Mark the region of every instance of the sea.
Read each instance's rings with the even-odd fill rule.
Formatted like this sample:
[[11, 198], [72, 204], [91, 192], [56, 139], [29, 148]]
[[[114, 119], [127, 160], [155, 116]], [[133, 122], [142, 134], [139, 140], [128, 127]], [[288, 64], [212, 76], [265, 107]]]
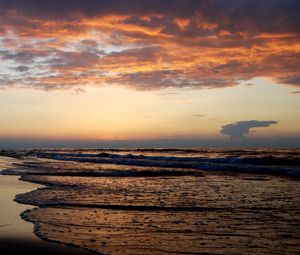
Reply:
[[14, 158], [14, 163], [7, 169], [2, 169], [1, 175], [20, 175], [20, 180], [44, 185], [32, 191], [16, 195], [15, 200], [20, 203], [36, 206], [21, 213], [21, 218], [34, 224], [34, 233], [43, 240], [61, 243], [82, 248], [97, 254], [138, 255], [163, 254], [300, 254], [300, 149], [238, 148], [195, 148], [191, 149], [179, 148], [162, 148], [158, 149], [137, 148], [133, 149], [21, 149], [0, 151], [0, 156]]

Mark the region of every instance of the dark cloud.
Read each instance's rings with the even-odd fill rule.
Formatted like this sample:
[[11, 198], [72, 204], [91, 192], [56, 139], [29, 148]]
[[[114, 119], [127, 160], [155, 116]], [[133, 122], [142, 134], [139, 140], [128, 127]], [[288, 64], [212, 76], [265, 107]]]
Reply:
[[26, 64], [27, 63], [32, 63], [35, 56], [29, 52], [18, 52], [16, 53], [3, 50], [1, 51], [0, 52], [0, 56], [2, 60], [12, 60], [16, 62], [17, 63], [22, 63]]
[[92, 52], [86, 51], [57, 51], [56, 53], [52, 55], [53, 57], [43, 63], [47, 66], [52, 69], [59, 69], [57, 70], [66, 69], [83, 68], [85, 69], [91, 66], [94, 66], [98, 61], [100, 56], [99, 55]]
[[190, 147], [199, 148], [199, 146], [204, 147], [215, 147], [219, 148], [228, 147], [230, 148], [235, 147], [255, 147], [260, 148], [264, 147], [291, 148], [299, 148], [300, 140], [300, 136], [284, 137], [268, 137], [248, 139], [233, 140], [207, 139], [194, 137], [192, 138], [172, 138], [145, 140], [76, 140], [42, 139], [24, 138], [20, 137], [16, 138], [0, 137], [0, 148], [4, 149], [19, 148], [186, 148]]
[[300, 91], [293, 91], [291, 92], [289, 93], [291, 94], [300, 94]]
[[[54, 0], [50, 1], [30, 0], [0, 0], [0, 59], [9, 69], [24, 72], [22, 78], [12, 74], [2, 78], [1, 83], [12, 86], [56, 88], [90, 85], [115, 84], [141, 90], [151, 90], [171, 87], [178, 88], [217, 88], [234, 86], [257, 77], [269, 77], [278, 83], [300, 87], [299, 75], [300, 57], [299, 51], [300, 29], [300, 0], [164, 0], [131, 0], [127, 1], [119, 0]], [[48, 75], [36, 75], [42, 68]], [[23, 66], [30, 66], [30, 70], [26, 70]]]
[[23, 48], [20, 50], [0, 50], [0, 59], [4, 61], [6, 60], [10, 60], [13, 61], [18, 64], [30, 64], [34, 63], [35, 59], [41, 57], [46, 57], [50, 54], [49, 53], [48, 51], [43, 49], [29, 48]]
[[136, 68], [140, 68], [144, 66], [154, 65], [156, 63], [162, 58], [166, 59], [167, 58], [161, 50], [161, 47], [157, 46], [149, 47], [136, 48], [120, 51], [122, 52], [112, 52], [104, 56], [99, 63], [102, 69], [120, 69], [120, 67], [123, 69], [128, 69], [133, 70]]
[[243, 136], [249, 133], [251, 128], [262, 127], [268, 127], [271, 125], [276, 124], [279, 122], [277, 121], [263, 121], [252, 120], [248, 121], [241, 121], [223, 126], [222, 125], [221, 134], [227, 135], [232, 139], [240, 139], [245, 137]]
[[164, 71], [158, 71], [138, 72], [122, 74], [116, 77], [107, 77], [107, 83], [113, 84], [120, 85], [135, 89], [142, 90], [154, 90], [166, 88], [189, 88], [194, 89], [205, 88], [209, 89], [214, 88], [229, 87], [237, 84], [237, 81], [229, 79], [217, 78], [201, 76], [202, 77], [196, 77], [186, 75], [184, 71], [178, 70], [166, 70]]
[[94, 40], [90, 40], [84, 39], [86, 40], [82, 40], [79, 42], [83, 45], [90, 47], [97, 47], [98, 45], [98, 43]]
[[[130, 0], [126, 1], [120, 0], [91, 0], [87, 1], [77, 0], [54, 0], [50, 1], [30, 0], [0, 0], [0, 7], [1, 13], [15, 11], [24, 15], [44, 19], [51, 19], [60, 20], [75, 19], [79, 17], [90, 17], [114, 14], [137, 16], [160, 14], [167, 18], [172, 17], [188, 18], [192, 16], [199, 17], [207, 21], [217, 23], [218, 25], [217, 29], [222, 30], [222, 29], [240, 32], [249, 30], [253, 32], [258, 31], [272, 32], [277, 31], [299, 31], [299, 13], [300, 3], [296, 0], [209, 0], [154, 0], [150, 1], [146, 0]], [[137, 19], [131, 18], [127, 21], [137, 23]]]
[[12, 68], [16, 71], [21, 72], [25, 72], [29, 70], [29, 67], [25, 66], [18, 66], [14, 68]]
[[278, 82], [285, 84], [288, 84], [296, 86], [300, 86], [300, 76], [297, 76], [297, 74], [294, 76], [290, 75], [285, 77], [280, 77], [278, 80]]

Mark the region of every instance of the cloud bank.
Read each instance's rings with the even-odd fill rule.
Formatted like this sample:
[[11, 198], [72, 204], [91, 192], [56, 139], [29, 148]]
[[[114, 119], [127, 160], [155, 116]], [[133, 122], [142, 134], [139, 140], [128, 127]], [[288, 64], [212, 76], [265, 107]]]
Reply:
[[279, 122], [277, 121], [263, 121], [251, 120], [249, 121], [241, 121], [223, 126], [220, 132], [222, 134], [227, 135], [232, 139], [240, 139], [244, 138], [245, 135], [249, 133], [251, 128], [262, 127], [268, 127], [271, 125], [277, 124]]
[[300, 2], [296, 0], [164, 0], [128, 0], [91, 0], [87, 1], [75, 0], [54, 0], [50, 1], [30, 0], [0, 0], [0, 87], [21, 87], [40, 88], [48, 90], [69, 88], [87, 85], [118, 85], [140, 90], [151, 90], [171, 87], [176, 88], [216, 88], [234, 86], [244, 81], [257, 77], [269, 77], [278, 83], [300, 87], [300, 39]]
[[199, 139], [195, 138], [191, 139], [170, 139], [148, 140], [135, 140], [107, 141], [103, 140], [98, 141], [92, 140], [52, 140], [34, 139], [6, 138], [0, 137], [0, 149], [23, 148], [185, 148], [214, 147], [221, 148], [228, 147], [260, 147], [299, 148], [300, 140], [300, 136], [294, 136], [290, 137], [270, 137], [247, 139], [236, 139], [232, 140], [226, 139], [222, 140], [218, 139]]

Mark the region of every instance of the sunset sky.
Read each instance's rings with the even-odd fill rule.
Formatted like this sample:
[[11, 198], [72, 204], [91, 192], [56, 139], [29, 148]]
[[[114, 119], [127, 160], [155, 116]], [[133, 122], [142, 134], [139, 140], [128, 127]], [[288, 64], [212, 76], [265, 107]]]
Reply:
[[53, 0], [49, 1], [33, 0], [0, 0], [0, 147], [19, 146], [102, 146], [188, 146], [256, 145], [261, 146], [300, 146], [300, 1], [296, 0], [134, 0]]

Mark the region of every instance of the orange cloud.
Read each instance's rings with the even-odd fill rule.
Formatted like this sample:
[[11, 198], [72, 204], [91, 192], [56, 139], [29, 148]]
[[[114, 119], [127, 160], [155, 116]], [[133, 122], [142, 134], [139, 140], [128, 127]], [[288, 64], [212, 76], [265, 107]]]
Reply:
[[[242, 81], [262, 76], [271, 78], [279, 83], [300, 86], [299, 62], [300, 54], [299, 32], [296, 25], [298, 19], [294, 10], [299, 8], [295, 1], [286, 1], [275, 6], [272, 1], [253, 1], [252, 5], [247, 7], [237, 1], [232, 0], [232, 5], [224, 6], [217, 1], [207, 1], [206, 5], [191, 3], [187, 1], [174, 1], [174, 5], [157, 1], [145, 3], [145, 7], [132, 5], [126, 6], [120, 2], [120, 6], [103, 5], [102, 1], [91, 1], [85, 4], [76, 0], [68, 9], [65, 1], [54, 1], [51, 5], [38, 3], [32, 0], [25, 5], [22, 1], [12, 1], [4, 4], [0, 1], [1, 10], [0, 15], [0, 57], [5, 66], [5, 71], [0, 80], [0, 86], [5, 87], [13, 86], [34, 87], [49, 89], [65, 88], [88, 85], [116, 84], [146, 90], [173, 87], [212, 88], [237, 85]], [[272, 12], [260, 11], [269, 6]]]

